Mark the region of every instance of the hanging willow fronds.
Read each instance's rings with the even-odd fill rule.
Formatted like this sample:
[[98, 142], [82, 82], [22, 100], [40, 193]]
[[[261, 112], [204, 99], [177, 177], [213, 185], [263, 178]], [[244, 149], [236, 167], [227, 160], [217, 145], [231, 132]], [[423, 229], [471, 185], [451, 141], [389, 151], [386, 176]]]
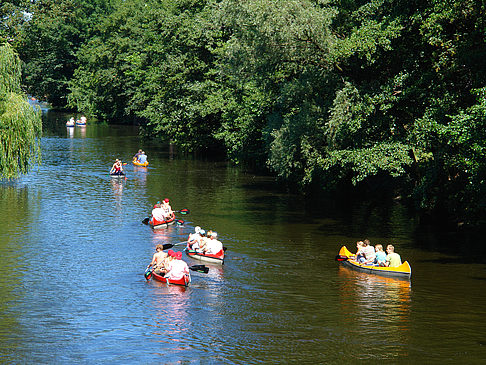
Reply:
[[40, 112], [31, 107], [27, 100], [26, 96], [21, 94], [20, 82], [21, 78], [21, 72], [20, 61], [17, 55], [8, 44], [0, 47], [0, 179], [10, 179], [18, 177], [21, 173], [27, 173], [32, 165], [40, 162], [40, 139], [42, 132], [42, 124]]
[[7, 43], [0, 47], [0, 96], [8, 92], [21, 93], [21, 62], [18, 56], [14, 51], [10, 45]]

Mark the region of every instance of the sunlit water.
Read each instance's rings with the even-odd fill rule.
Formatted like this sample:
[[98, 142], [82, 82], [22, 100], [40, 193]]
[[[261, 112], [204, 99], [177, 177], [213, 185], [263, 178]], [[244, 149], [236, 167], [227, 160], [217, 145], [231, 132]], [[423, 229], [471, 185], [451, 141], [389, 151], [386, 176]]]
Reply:
[[[398, 204], [382, 209], [362, 209], [356, 206], [335, 207], [308, 203], [303, 198], [275, 189], [272, 178], [247, 173], [220, 162], [204, 161], [171, 154], [169, 148], [155, 143], [141, 143], [136, 128], [92, 126], [68, 129], [61, 126], [42, 138], [43, 164], [31, 173], [15, 182], [0, 184], [0, 361], [8, 363], [214, 363], [237, 364], [260, 363], [355, 363], [359, 362], [418, 363], [481, 363], [486, 361], [486, 326], [483, 319], [486, 313], [486, 265], [465, 263], [458, 258], [416, 248], [412, 224]], [[195, 225], [216, 230], [228, 250], [225, 266], [211, 266], [208, 274], [192, 272], [192, 284], [187, 289], [145, 280], [143, 274], [157, 243], [175, 243], [184, 241]], [[394, 243], [402, 257], [411, 263], [413, 272], [411, 281], [378, 277], [342, 267], [333, 260], [342, 244], [352, 249], [356, 239], [369, 237], [373, 243]], [[156, 231], [141, 223], [155, 202], [169, 196], [174, 209], [188, 208], [191, 214], [179, 217], [186, 224]], [[112, 179], [107, 173], [116, 157], [128, 162], [139, 147], [146, 149], [150, 164], [148, 169], [126, 165], [127, 179]], [[184, 257], [189, 264], [201, 263]]]

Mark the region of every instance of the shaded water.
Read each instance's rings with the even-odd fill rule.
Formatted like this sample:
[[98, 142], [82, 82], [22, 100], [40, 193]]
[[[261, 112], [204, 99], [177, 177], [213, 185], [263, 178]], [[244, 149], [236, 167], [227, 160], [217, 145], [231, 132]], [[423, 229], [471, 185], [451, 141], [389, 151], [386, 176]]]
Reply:
[[[17, 182], [0, 184], [0, 361], [11, 363], [150, 363], [345, 363], [387, 361], [393, 363], [482, 363], [486, 357], [486, 325], [481, 320], [486, 313], [486, 265], [478, 263], [465, 263], [461, 258], [417, 248], [417, 240], [427, 239], [414, 234], [414, 221], [409, 219], [400, 205], [380, 206], [365, 203], [337, 207], [318, 202], [310, 203], [297, 196], [276, 189], [270, 177], [249, 174], [220, 162], [197, 160], [171, 154], [168, 148], [139, 141], [136, 128], [95, 126], [67, 130], [59, 120], [57, 128], [42, 138], [43, 165]], [[144, 280], [143, 273], [157, 243], [176, 243], [184, 240], [196, 225], [216, 230], [228, 251], [224, 267], [211, 266], [208, 274], [192, 273], [192, 285], [186, 289]], [[353, 271], [333, 261], [342, 244], [354, 249], [353, 242], [366, 236], [374, 243], [393, 243], [402, 257], [411, 263], [413, 272], [411, 281], [383, 278]], [[169, 196], [174, 209], [190, 208], [184, 226], [155, 231], [141, 223], [155, 201]], [[114, 159], [120, 157], [127, 162], [140, 146], [148, 152], [150, 164], [148, 169], [126, 165], [128, 179], [111, 179], [107, 173]], [[189, 264], [200, 263], [184, 257]]]

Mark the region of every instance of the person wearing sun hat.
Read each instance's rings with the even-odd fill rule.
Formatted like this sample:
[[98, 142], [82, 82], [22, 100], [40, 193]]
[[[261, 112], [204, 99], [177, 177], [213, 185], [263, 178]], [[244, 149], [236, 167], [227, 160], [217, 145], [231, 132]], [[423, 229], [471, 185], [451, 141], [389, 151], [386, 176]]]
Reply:
[[185, 275], [189, 275], [189, 268], [187, 264], [182, 259], [182, 252], [179, 251], [174, 253], [174, 258], [170, 266], [170, 271], [164, 276], [171, 279], [178, 280], [182, 279]]
[[204, 253], [207, 254], [215, 255], [219, 255], [223, 253], [223, 244], [216, 238], [218, 237], [217, 232], [212, 231], [210, 234], [210, 238], [207, 242], [207, 244]]
[[200, 237], [199, 233], [202, 227], [196, 226], [194, 232], [195, 233], [190, 233], [188, 237], [188, 244], [189, 248], [193, 248], [192, 247], [197, 241]]

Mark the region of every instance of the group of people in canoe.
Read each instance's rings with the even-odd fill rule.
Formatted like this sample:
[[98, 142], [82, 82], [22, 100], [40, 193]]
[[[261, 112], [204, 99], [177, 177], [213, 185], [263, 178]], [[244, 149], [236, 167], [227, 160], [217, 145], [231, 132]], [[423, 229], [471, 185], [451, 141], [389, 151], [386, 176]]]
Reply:
[[66, 126], [68, 127], [72, 127], [76, 125], [83, 126], [85, 126], [87, 123], [87, 118], [84, 116], [83, 115], [80, 119], [75, 121], [74, 117], [72, 117], [66, 122]]
[[147, 155], [146, 154], [144, 150], [139, 149], [137, 153], [133, 156], [132, 161], [133, 164], [141, 166], [144, 166], [148, 165]]
[[170, 221], [175, 219], [175, 215], [170, 205], [170, 202], [168, 198], [164, 198], [161, 204], [160, 200], [154, 205], [149, 222], [149, 224], [154, 226], [158, 225], [163, 224]]
[[195, 227], [195, 232], [190, 234], [188, 238], [188, 243], [187, 247], [191, 250], [208, 255], [220, 256], [224, 255], [224, 251], [222, 242], [218, 240], [218, 236], [217, 232], [210, 230], [206, 232], [205, 230], [198, 226]]
[[386, 247], [386, 254], [383, 250], [383, 247], [380, 243], [373, 247], [368, 239], [357, 242], [356, 247], [357, 245], [356, 261], [363, 264], [373, 266], [395, 267], [399, 267], [402, 263], [401, 258], [399, 254], [394, 252], [394, 246], [390, 244]]
[[163, 245], [157, 243], [156, 247], [156, 251], [149, 266], [153, 269], [156, 274], [163, 276], [172, 280], [178, 280], [182, 279], [185, 275], [189, 275], [189, 268], [186, 262], [182, 261], [182, 252], [176, 252], [170, 249], [166, 252], [163, 251]]
[[[169, 284], [183, 285], [187, 286], [190, 281], [189, 269], [201, 272], [207, 273], [209, 269], [203, 265], [197, 265], [189, 267], [182, 259], [182, 252], [176, 252], [171, 249], [164, 253], [164, 247], [169, 248], [175, 246], [172, 244], [163, 245], [158, 243], [151, 262], [147, 267], [146, 279], [149, 280], [147, 273], [153, 273], [156, 280], [160, 281], [167, 280]], [[215, 260], [222, 264], [224, 259], [224, 249], [223, 244], [219, 241], [217, 232], [213, 231], [206, 231], [197, 225], [193, 233], [189, 234], [187, 241], [181, 242], [176, 245], [185, 243], [187, 245], [185, 249], [189, 257], [201, 260], [203, 258]], [[159, 210], [164, 210], [164, 214], [168, 214], [175, 215], [169, 203], [169, 199], [165, 198], [162, 204], [159, 202], [154, 206], [152, 218], [159, 213]], [[168, 215], [164, 215], [164, 220]]]

